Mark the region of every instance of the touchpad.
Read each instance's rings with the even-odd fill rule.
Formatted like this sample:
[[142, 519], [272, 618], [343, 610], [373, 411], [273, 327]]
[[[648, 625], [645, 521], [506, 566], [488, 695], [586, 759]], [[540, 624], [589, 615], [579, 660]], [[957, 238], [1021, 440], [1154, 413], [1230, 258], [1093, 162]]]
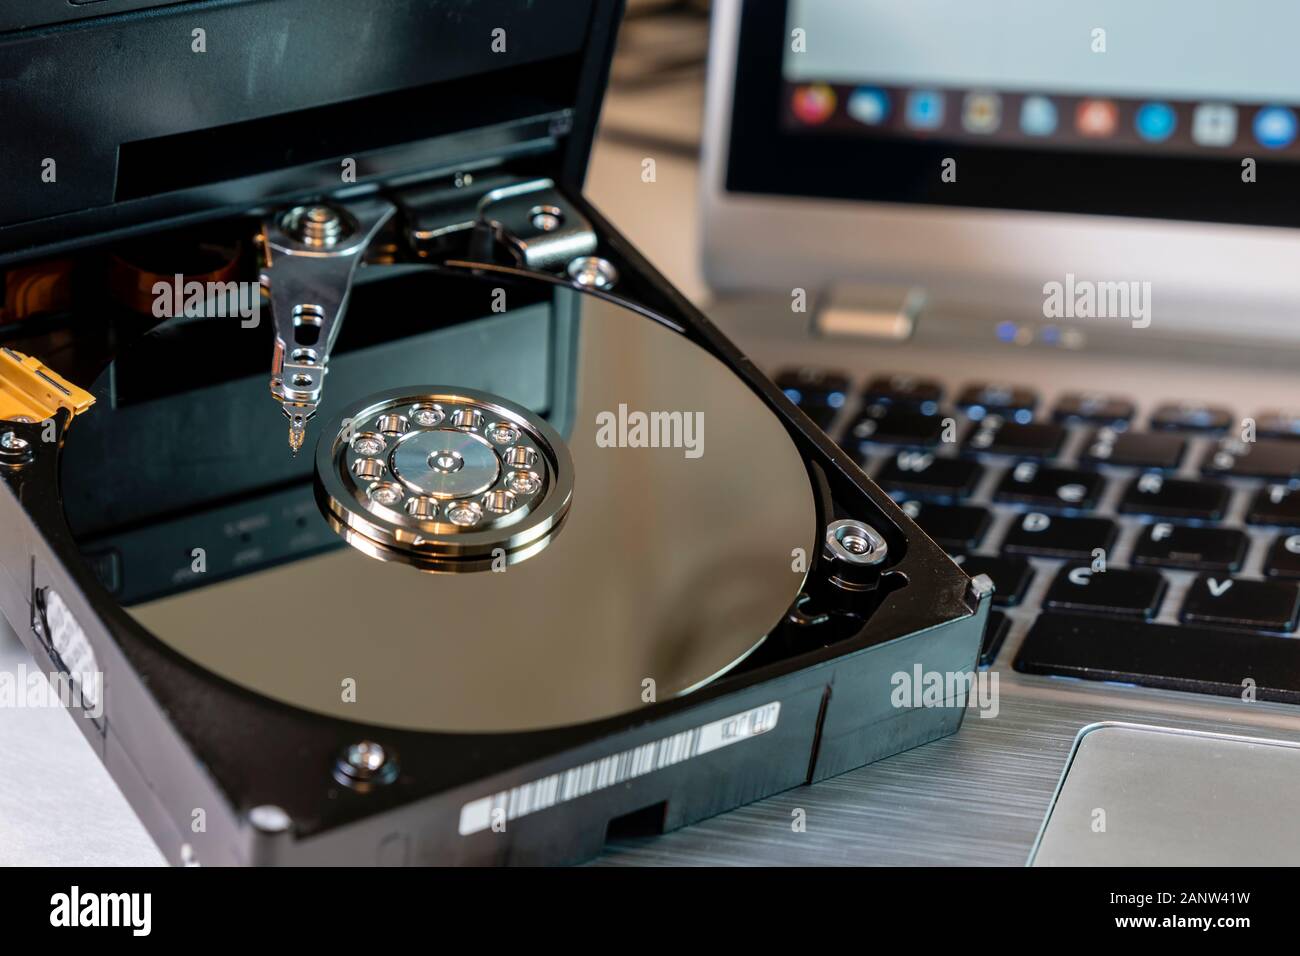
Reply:
[[1290, 825], [1300, 784], [1300, 745], [1274, 740], [1247, 738], [1148, 726], [1103, 724], [1081, 734], [1030, 862], [1036, 866], [1239, 865], [1293, 865], [1300, 856], [1300, 828]]

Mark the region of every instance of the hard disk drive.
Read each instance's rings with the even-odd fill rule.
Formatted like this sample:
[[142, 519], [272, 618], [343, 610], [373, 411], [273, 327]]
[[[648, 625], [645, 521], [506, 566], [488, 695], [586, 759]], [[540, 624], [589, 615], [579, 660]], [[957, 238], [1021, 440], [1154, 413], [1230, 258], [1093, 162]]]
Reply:
[[[66, 676], [79, 692], [73, 716], [170, 861], [201, 864], [573, 862], [598, 854], [611, 824], [636, 813], [666, 830], [909, 748], [956, 730], [962, 708], [893, 705], [891, 674], [973, 670], [989, 598], [587, 204], [557, 159], [503, 161], [499, 142], [472, 162], [425, 163], [423, 177], [376, 175], [349, 189], [302, 188], [181, 223], [172, 216], [22, 262], [70, 274], [68, 300], [0, 329], [0, 605], [43, 669]], [[595, 4], [587, 41], [605, 36], [607, 10]]]

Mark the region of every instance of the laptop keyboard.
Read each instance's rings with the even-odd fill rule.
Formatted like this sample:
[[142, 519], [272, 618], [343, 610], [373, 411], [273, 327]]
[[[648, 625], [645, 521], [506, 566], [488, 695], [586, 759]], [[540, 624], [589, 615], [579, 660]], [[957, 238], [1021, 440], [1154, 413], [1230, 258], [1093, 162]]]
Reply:
[[[1234, 410], [1210, 404], [1171, 401], [1145, 411], [1124, 395], [1066, 393], [1045, 409], [1034, 389], [1010, 383], [968, 382], [955, 389], [923, 376], [890, 373], [873, 376], [855, 395], [851, 376], [834, 370], [801, 368], [781, 371], [775, 379], [791, 398], [850, 453], [890, 496], [971, 575], [986, 573], [997, 586], [979, 664], [988, 667], [1005, 651], [1016, 670], [1028, 673], [1300, 704], [1300, 413], [1267, 410], [1255, 416], [1253, 441], [1243, 440], [1243, 421]], [[1006, 641], [1018, 622], [1022, 638], [1016, 647]]]

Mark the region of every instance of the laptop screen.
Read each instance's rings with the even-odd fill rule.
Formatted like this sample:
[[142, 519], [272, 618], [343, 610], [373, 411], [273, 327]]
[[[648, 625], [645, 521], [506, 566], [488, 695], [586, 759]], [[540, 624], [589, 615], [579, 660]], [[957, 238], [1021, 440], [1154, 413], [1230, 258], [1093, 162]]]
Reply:
[[1093, 0], [1087, 4], [1048, 0], [747, 0], [741, 26], [727, 185], [733, 191], [1293, 225], [1300, 223], [1300, 77], [1294, 45], [1300, 33], [1300, 6], [1286, 0]]

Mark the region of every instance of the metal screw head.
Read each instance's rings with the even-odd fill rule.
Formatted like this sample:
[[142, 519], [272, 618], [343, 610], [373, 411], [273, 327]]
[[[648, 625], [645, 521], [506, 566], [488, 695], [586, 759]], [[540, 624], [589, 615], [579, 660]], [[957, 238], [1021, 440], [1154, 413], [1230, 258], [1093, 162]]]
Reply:
[[509, 490], [520, 495], [529, 495], [541, 488], [541, 480], [539, 475], [530, 471], [514, 471], [507, 475], [506, 483]]
[[351, 225], [337, 209], [324, 204], [295, 207], [285, 214], [282, 224], [284, 231], [310, 247], [325, 248], [335, 245], [352, 231]]
[[5, 432], [0, 438], [0, 448], [8, 452], [19, 453], [27, 450], [29, 446], [28, 441], [13, 432]]
[[971, 578], [970, 586], [972, 593], [977, 600], [981, 599], [987, 595], [994, 593], [995, 589], [994, 583], [989, 575], [985, 574], [979, 574]]
[[514, 427], [508, 424], [502, 423], [495, 423], [489, 428], [487, 433], [489, 438], [496, 443], [502, 445], [509, 445], [517, 441], [520, 436], [520, 432]]
[[355, 789], [363, 791], [373, 786], [389, 783], [396, 778], [398, 768], [395, 755], [376, 741], [365, 740], [349, 744], [342, 752], [335, 766], [335, 779]]
[[364, 433], [354, 437], [351, 443], [353, 450], [359, 455], [373, 457], [382, 454], [386, 445], [384, 438], [378, 434], [370, 433]]
[[368, 740], [350, 745], [345, 752], [345, 758], [349, 766], [357, 772], [368, 775], [376, 772], [382, 768], [387, 760], [387, 755], [382, 745]]
[[258, 806], [251, 809], [248, 814], [248, 820], [253, 827], [265, 833], [277, 833], [284, 832], [290, 829], [292, 822], [288, 813], [279, 806], [267, 804]]
[[368, 495], [371, 500], [381, 505], [390, 506], [397, 504], [404, 498], [404, 492], [400, 485], [393, 482], [378, 482], [369, 488]]
[[587, 256], [576, 258], [569, 263], [567, 270], [569, 277], [580, 286], [604, 291], [613, 287], [618, 282], [618, 272], [611, 262], [599, 257]]
[[0, 434], [0, 463], [16, 468], [21, 466], [33, 458], [30, 442], [13, 432], [9, 431]]
[[472, 526], [478, 523], [482, 516], [482, 511], [479, 505], [473, 502], [459, 502], [447, 507], [446, 513], [448, 520], [457, 526], [466, 527]]
[[445, 419], [445, 414], [439, 406], [430, 404], [421, 404], [413, 407], [410, 411], [410, 419], [422, 427], [432, 427], [441, 423]]
[[841, 519], [828, 524], [825, 539], [827, 556], [834, 560], [857, 566], [871, 566], [880, 564], [887, 556], [888, 546], [882, 535], [869, 525], [853, 519]]
[[542, 232], [550, 232], [556, 230], [562, 225], [564, 217], [563, 211], [558, 207], [551, 205], [535, 206], [530, 212], [530, 219], [532, 226]]

